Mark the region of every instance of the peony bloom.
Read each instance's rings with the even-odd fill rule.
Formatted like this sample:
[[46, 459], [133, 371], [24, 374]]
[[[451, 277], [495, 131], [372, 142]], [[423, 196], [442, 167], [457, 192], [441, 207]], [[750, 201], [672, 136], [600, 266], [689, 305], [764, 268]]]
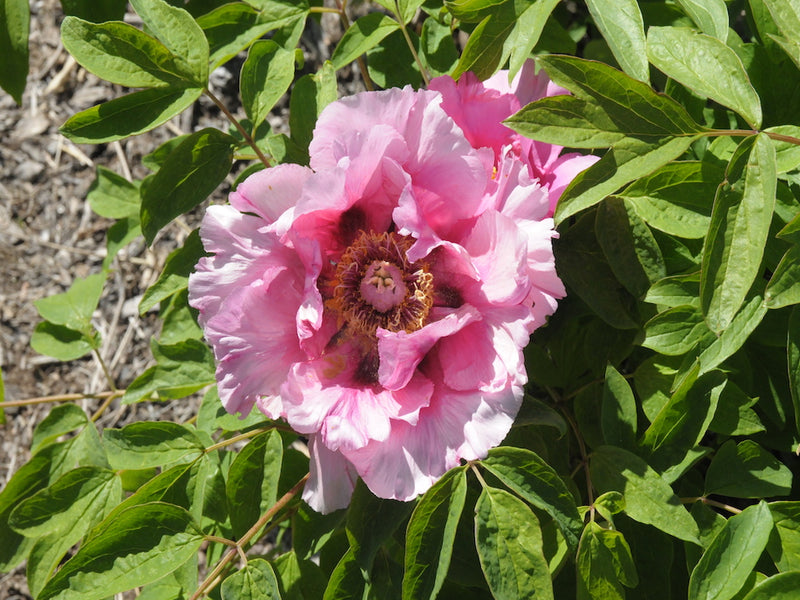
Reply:
[[[359, 475], [378, 497], [408, 500], [427, 490], [441, 475], [464, 460], [479, 459], [505, 438], [520, 407], [526, 377], [522, 352], [533, 330], [543, 324], [565, 292], [555, 270], [551, 242], [554, 235], [547, 188], [539, 183], [513, 134], [508, 144], [483, 143], [479, 127], [471, 130], [448, 106], [454, 99], [446, 92], [406, 88], [358, 94], [330, 104], [320, 116], [310, 148], [310, 168], [285, 163], [250, 176], [230, 195], [230, 205], [209, 207], [200, 230], [209, 257], [201, 259], [189, 282], [190, 300], [216, 356], [219, 393], [227, 411], [247, 414], [255, 405], [271, 418], [282, 418], [309, 440], [311, 474], [303, 498], [315, 509], [326, 513], [347, 505]], [[499, 98], [504, 107], [488, 114], [501, 119], [513, 104], [505, 93], [481, 99]]]
[[545, 73], [534, 74], [534, 61], [528, 60], [509, 86], [508, 71], [501, 71], [482, 83], [472, 72], [467, 72], [456, 82], [448, 76], [440, 77], [431, 81], [430, 88], [439, 91], [443, 97], [442, 106], [461, 128], [473, 147], [491, 147], [497, 160], [502, 157], [505, 148], [510, 146], [514, 154], [527, 166], [529, 175], [537, 180], [548, 190], [550, 198], [549, 216], [553, 215], [557, 203], [563, 191], [576, 175], [599, 160], [597, 156], [574, 153], [561, 154], [563, 147], [530, 140], [518, 134], [504, 125], [502, 121], [514, 114], [527, 104], [547, 96], [569, 94], [567, 90], [551, 82]]

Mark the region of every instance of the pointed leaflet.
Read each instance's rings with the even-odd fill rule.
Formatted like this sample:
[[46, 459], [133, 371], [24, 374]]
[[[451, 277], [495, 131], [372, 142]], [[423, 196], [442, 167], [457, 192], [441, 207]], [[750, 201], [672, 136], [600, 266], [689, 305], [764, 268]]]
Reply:
[[644, 297], [650, 285], [666, 276], [666, 269], [661, 251], [649, 228], [635, 211], [631, 203], [621, 198], [612, 196], [607, 198], [599, 204], [596, 217], [595, 230], [598, 241], [609, 264], [616, 277], [633, 296]]
[[467, 485], [465, 467], [459, 467], [449, 471], [422, 496], [412, 514], [406, 531], [405, 570], [402, 586], [402, 600], [425, 600], [435, 598], [444, 582], [450, 563], [457, 524], [465, 503]]
[[783, 34], [788, 38], [796, 40], [800, 39], [800, 6], [794, 0], [762, 0], [767, 8], [775, 23]]
[[775, 151], [767, 135], [760, 134], [742, 142], [731, 160], [726, 173], [726, 179], [718, 189], [712, 213], [711, 224], [706, 239], [703, 253], [701, 287], [701, 304], [708, 327], [718, 335], [728, 327], [741, 306], [751, 286], [758, 275], [775, 205], [776, 181]]
[[636, 402], [632, 391], [627, 381], [610, 363], [606, 368], [604, 382], [603, 396], [601, 410], [601, 426], [606, 444], [632, 449], [635, 443], [637, 420]]
[[129, 424], [121, 429], [105, 429], [103, 433], [104, 444], [108, 450], [111, 466], [116, 469], [139, 469], [163, 466], [181, 460], [189, 460], [200, 456], [205, 448], [202, 442], [192, 428], [168, 421], [147, 422], [143, 421]]
[[769, 503], [775, 529], [767, 545], [767, 549], [777, 568], [781, 571], [800, 571], [800, 501], [782, 501]]
[[700, 374], [706, 373], [720, 365], [742, 347], [752, 333], [761, 322], [767, 312], [767, 307], [760, 296], [754, 296], [744, 305], [725, 331], [710, 344], [699, 356], [700, 366]]
[[221, 594], [222, 600], [280, 600], [280, 594], [276, 577], [271, 565], [265, 560], [259, 558], [248, 561], [243, 568], [229, 576], [221, 583]]
[[553, 81], [584, 100], [592, 100], [604, 110], [610, 120], [626, 135], [651, 141], [677, 135], [691, 135], [705, 131], [704, 127], [697, 124], [680, 104], [668, 96], [658, 93], [647, 85], [603, 63], [568, 56], [548, 55], [538, 57], [537, 62], [542, 66]]
[[676, 237], [695, 239], [704, 238], [708, 229], [713, 201], [718, 184], [722, 181], [724, 174], [723, 170], [709, 163], [697, 161], [682, 161], [667, 164], [650, 175], [637, 180], [618, 194], [632, 203], [637, 213], [652, 227]]
[[647, 138], [638, 139], [631, 137], [620, 141], [592, 166], [575, 177], [562, 194], [556, 210], [555, 219], [558, 225], [569, 217], [596, 204], [625, 185], [636, 179], [650, 174], [671, 161], [680, 157], [700, 135], [686, 135], [679, 137]]
[[548, 565], [542, 552], [542, 534], [537, 517], [525, 503], [507, 492], [484, 486], [475, 508], [475, 540], [482, 568], [495, 600], [538, 599], [553, 599], [552, 584]]
[[649, 27], [647, 42], [647, 54], [653, 65], [670, 77], [701, 96], [705, 96], [737, 112], [754, 128], [760, 127], [762, 119], [761, 100], [752, 85], [741, 61], [735, 52], [718, 39], [683, 28], [673, 27]]
[[618, 63], [627, 74], [636, 79], [645, 82], [649, 82], [649, 66], [647, 60], [643, 18], [636, 0], [587, 0], [587, 5], [594, 21], [610, 48]]
[[[122, 492], [120, 480], [115, 472], [105, 469], [87, 466], [78, 468], [68, 472], [48, 487], [20, 503], [12, 512], [9, 519], [10, 526], [27, 537], [36, 537], [68, 530], [79, 520], [87, 524], [85, 531], [91, 524], [92, 520], [105, 513], [120, 501]], [[71, 542], [77, 542], [82, 533]]]
[[725, 525], [713, 540], [692, 572], [689, 584], [689, 600], [730, 600], [739, 591], [754, 568], [766, 545], [773, 526], [772, 518], [767, 504], [763, 501], [757, 505], [748, 507], [741, 513], [730, 517]]
[[800, 571], [793, 571], [795, 572], [782, 573], [774, 575], [760, 583], [745, 596], [742, 600], [794, 600], [800, 587]]
[[213, 128], [206, 128], [188, 136], [180, 145], [171, 152], [158, 172], [145, 180], [142, 185], [141, 225], [147, 244], [151, 244], [157, 232], [174, 218], [188, 211], [204, 200], [224, 179], [230, 171], [233, 158], [234, 138]]
[[680, 356], [690, 351], [710, 333], [698, 308], [690, 305], [680, 305], [660, 313], [648, 321], [645, 325], [645, 338], [641, 345], [668, 356]]
[[336, 71], [345, 66], [375, 46], [388, 35], [401, 27], [395, 20], [379, 12], [374, 12], [359, 18], [348, 28], [331, 56], [331, 60]]
[[699, 543], [697, 525], [668, 484], [650, 467], [639, 457], [623, 449], [610, 446], [602, 446], [590, 455], [590, 467], [592, 479], [600, 492], [613, 491], [620, 491], [625, 499], [627, 515], [641, 523], [649, 524], [677, 538], [694, 543]]
[[204, 536], [185, 509], [169, 504], [156, 502], [132, 507], [120, 513], [99, 532], [87, 541], [47, 584], [39, 596], [39, 600], [101, 600], [113, 595], [157, 580], [173, 571], [197, 552], [204, 540]]
[[289, 122], [292, 140], [302, 147], [307, 149], [313, 135], [313, 130], [319, 115], [326, 106], [337, 99], [337, 86], [335, 70], [330, 62], [326, 61], [316, 73], [304, 75], [294, 83], [290, 99], [290, 111]]
[[795, 421], [795, 431], [800, 434], [800, 307], [796, 306], [791, 310], [787, 330], [787, 353], [788, 375], [791, 397], [794, 409]]
[[134, 88], [160, 87], [195, 83], [193, 72], [160, 42], [144, 32], [126, 23], [120, 22], [94, 23], [68, 15], [61, 24], [61, 36], [64, 46], [82, 67], [99, 77], [116, 84]]
[[725, 376], [720, 372], [716, 371], [697, 377], [698, 370], [696, 366], [685, 378], [645, 432], [640, 443], [648, 462], [657, 472], [662, 472], [681, 463], [692, 449], [700, 442], [712, 420], [715, 412], [719, 396], [725, 384]]
[[792, 484], [792, 472], [771, 453], [752, 440], [745, 440], [738, 444], [729, 439], [717, 452], [707, 470], [704, 491], [704, 495], [713, 494], [741, 498], [758, 498], [790, 495]]
[[90, 186], [87, 199], [93, 211], [100, 216], [118, 219], [134, 216], [138, 218], [140, 203], [138, 186], [109, 169], [98, 165], [96, 169], [96, 177]]
[[240, 79], [240, 85], [242, 101], [247, 115], [254, 127], [258, 127], [281, 97], [288, 89], [294, 77], [294, 53], [280, 47], [274, 40], [261, 40], [254, 43], [250, 48], [247, 58], [242, 67]]
[[765, 290], [765, 300], [767, 308], [774, 309], [800, 303], [800, 245], [794, 245], [785, 253], [769, 281]]
[[526, 7], [516, 21], [515, 27], [512, 31], [504, 47], [504, 54], [509, 53], [509, 79], [514, 78], [530, 56], [533, 49], [539, 41], [540, 37], [551, 14], [560, 0], [535, 0]]
[[170, 253], [167, 258], [161, 273], [156, 282], [146, 290], [139, 304], [139, 314], [143, 315], [157, 304], [188, 287], [188, 277], [201, 257], [205, 254], [199, 235], [199, 229], [195, 229], [186, 239], [183, 245]]
[[232, 529], [236, 538], [243, 536], [265, 511], [276, 502], [283, 454], [283, 443], [279, 433], [274, 430], [255, 437], [237, 454], [230, 467], [227, 477], [226, 492]]
[[209, 55], [209, 46], [201, 28], [187, 11], [170, 5], [162, 0], [131, 0], [131, 4], [146, 26], [185, 67], [186, 71], [192, 75], [192, 83], [200, 87], [205, 87], [208, 79]]
[[479, 464], [498, 478], [510, 489], [533, 505], [549, 513], [557, 523], [569, 545], [574, 548], [577, 544], [582, 528], [582, 524], [574, 498], [556, 472], [534, 452], [519, 448], [499, 447], [489, 451], [489, 456]]
[[162, 124], [181, 112], [195, 101], [202, 93], [202, 87], [167, 87], [143, 90], [120, 97], [80, 112], [70, 117], [59, 130], [62, 134], [75, 143], [100, 143], [118, 140], [150, 130]]
[[21, 104], [29, 69], [29, 60], [28, 43], [30, 16], [30, 8], [27, 0], [2, 0], [0, 4], [0, 54], [3, 58], [0, 62], [0, 86], [13, 97], [17, 104]]
[[99, 301], [105, 280], [104, 274], [99, 273], [80, 279], [76, 279], [66, 292], [58, 294], [35, 301], [35, 305], [41, 317], [54, 324], [64, 326], [88, 334], [92, 331], [91, 321], [92, 315]]
[[346, 527], [346, 532], [354, 557], [360, 568], [367, 572], [371, 570], [374, 559], [379, 549], [409, 515], [413, 506], [411, 503], [378, 498], [372, 494], [363, 482], [359, 479], [353, 494], [347, 516]]
[[622, 586], [633, 587], [638, 585], [638, 575], [632, 558], [630, 549], [622, 533], [603, 528], [592, 520], [587, 526], [581, 538], [577, 559], [577, 600], [584, 600], [625, 600], [625, 593]]
[[728, 12], [726, 4], [724, 0], [677, 0], [679, 4], [698, 26], [702, 32], [718, 39], [723, 42], [727, 41], [728, 33]]

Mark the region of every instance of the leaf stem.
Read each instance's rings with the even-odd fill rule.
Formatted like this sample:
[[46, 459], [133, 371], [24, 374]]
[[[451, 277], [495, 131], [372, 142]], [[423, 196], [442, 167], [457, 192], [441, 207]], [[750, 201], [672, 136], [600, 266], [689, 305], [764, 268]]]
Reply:
[[122, 391], [114, 390], [116, 391], [109, 395], [91, 417], [90, 419], [92, 423], [96, 422], [105, 411], [108, 408], [115, 398], [120, 397], [124, 395], [124, 390]]
[[112, 391], [118, 391], [114, 380], [106, 363], [102, 357], [99, 351], [95, 349], [92, 351], [94, 356], [96, 360], [100, 366], [103, 372], [108, 384]]
[[250, 134], [244, 129], [240, 123], [221, 101], [206, 87], [203, 91], [229, 120], [252, 148], [263, 164], [268, 168], [272, 166], [268, 159], [258, 146]]
[[558, 408], [569, 425], [576, 439], [581, 457], [581, 465], [585, 473], [588, 501], [588, 505], [590, 508], [590, 520], [594, 521], [595, 516], [593, 487], [589, 470], [589, 463], [587, 450], [584, 442], [576, 422], [568, 410], [562, 405], [558, 396], [552, 388], [546, 387], [547, 391], [555, 401]]
[[742, 509], [702, 496], [692, 497], [681, 498], [680, 500], [682, 504], [692, 504], [699, 501], [704, 504], [722, 509], [733, 514], [738, 514], [742, 512]]
[[244, 548], [263, 526], [267, 523], [295, 497], [304, 486], [310, 475], [306, 474], [288, 491], [243, 535], [241, 539], [235, 542], [235, 546], [222, 558], [213, 570], [200, 585], [189, 600], [197, 600], [215, 586], [220, 580], [220, 576], [225, 568], [237, 555], [242, 556]]
[[7, 408], [40, 404], [54, 402], [68, 402], [85, 399], [112, 398], [124, 395], [125, 390], [116, 390], [104, 392], [81, 394], [65, 394], [30, 398], [21, 400], [7, 401], [0, 403], [1, 408]]
[[[374, 85], [369, 75], [363, 56], [359, 56], [356, 60], [366, 89], [369, 91], [374, 91]], [[347, 0], [335, 0], [338, 10], [341, 22], [345, 32], [349, 29], [350, 25], [349, 19], [346, 13]]]
[[741, 137], [747, 137], [763, 133], [775, 141], [780, 141], [796, 145], [800, 145], [800, 138], [777, 133], [773, 132], [753, 130], [712, 130], [704, 134], [708, 137], [720, 137], [724, 136]]
[[271, 426], [254, 429], [227, 439], [221, 441], [205, 449], [205, 454], [206, 454], [235, 443], [255, 436], [268, 431], [276, 429], [283, 431], [292, 431], [291, 429], [285, 426], [277, 425], [271, 425]]
[[395, 8], [395, 13], [405, 39], [414, 59], [418, 66], [424, 83], [426, 87], [430, 84], [430, 79], [421, 61], [405, 25], [399, 6], [398, 0], [395, 0], [394, 4]]
[[484, 479], [481, 474], [475, 463], [470, 462], [470, 466], [476, 477], [481, 485], [483, 489], [489, 487]]

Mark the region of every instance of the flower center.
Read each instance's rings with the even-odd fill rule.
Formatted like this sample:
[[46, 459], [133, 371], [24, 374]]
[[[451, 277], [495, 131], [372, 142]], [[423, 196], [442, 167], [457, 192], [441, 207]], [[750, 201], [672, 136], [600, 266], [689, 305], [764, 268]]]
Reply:
[[424, 325], [433, 302], [433, 277], [424, 262], [408, 262], [406, 252], [414, 242], [413, 238], [392, 233], [374, 234], [361, 231], [352, 244], [343, 253], [337, 265], [332, 298], [330, 304], [353, 331], [372, 336], [379, 327], [392, 331], [415, 331]]

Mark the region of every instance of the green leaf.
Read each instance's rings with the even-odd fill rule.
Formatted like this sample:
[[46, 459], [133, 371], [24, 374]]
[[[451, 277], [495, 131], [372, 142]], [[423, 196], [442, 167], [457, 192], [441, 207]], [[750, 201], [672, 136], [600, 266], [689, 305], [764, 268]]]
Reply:
[[199, 87], [205, 87], [208, 79], [209, 57], [209, 46], [201, 28], [190, 14], [183, 9], [171, 6], [163, 0], [130, 0], [131, 4], [146, 26], [185, 67], [186, 72], [192, 74], [192, 82]]
[[161, 273], [156, 282], [146, 290], [139, 304], [139, 314], [143, 315], [158, 303], [187, 288], [189, 275], [194, 269], [198, 261], [205, 253], [198, 230], [194, 230], [186, 239], [183, 245], [170, 253], [167, 258]]
[[789, 38], [795, 40], [800, 39], [800, 7], [792, 0], [763, 0], [764, 5], [766, 6], [774, 22], [783, 34]]
[[728, 11], [727, 6], [724, 0], [676, 0], [687, 15], [689, 15], [702, 32], [723, 42], [726, 42], [728, 35]]
[[[103, 515], [121, 500], [122, 489], [119, 477], [112, 471], [95, 467], [80, 467], [67, 473], [50, 486], [21, 502], [12, 512], [9, 518], [9, 523], [13, 529], [29, 537], [37, 537], [69, 530], [76, 521], [84, 521], [89, 523], [99, 515]], [[76, 542], [81, 536], [71, 542]]]
[[103, 433], [103, 441], [108, 450], [109, 458], [112, 468], [119, 469], [139, 469], [164, 466], [179, 461], [185, 462], [198, 457], [204, 452], [204, 446], [193, 429], [170, 421], [161, 421], [151, 422], [142, 421], [132, 423], [120, 429], [105, 429]]
[[648, 420], [652, 422], [656, 417], [658, 413], [669, 400], [669, 395], [678, 370], [676, 359], [659, 354], [655, 354], [641, 363], [634, 374], [635, 389], [641, 401], [641, 407]]
[[693, 161], [681, 161], [667, 164], [650, 175], [639, 179], [618, 194], [632, 203], [636, 211], [651, 227], [677, 237], [695, 239], [703, 238], [708, 230], [713, 198], [718, 184], [722, 181], [724, 174], [722, 170], [708, 163]]
[[494, 475], [510, 489], [528, 502], [550, 514], [556, 522], [569, 545], [573, 548], [577, 545], [583, 525], [574, 498], [556, 472], [534, 452], [520, 448], [499, 447], [489, 451], [489, 456], [479, 463]]
[[275, 42], [271, 40], [261, 40], [256, 42], [251, 46], [246, 60], [242, 67], [240, 82], [241, 95], [246, 114], [255, 127], [265, 120], [270, 111], [288, 89], [294, 77], [294, 53], [282, 48]]
[[283, 452], [283, 446], [280, 434], [274, 430], [256, 436], [236, 455], [230, 467], [227, 477], [226, 492], [232, 529], [238, 539], [251, 528], [261, 515], [275, 503], [277, 497]]
[[601, 412], [601, 425], [605, 442], [611, 445], [632, 449], [635, 444], [637, 421], [636, 401], [627, 380], [610, 364], [606, 367]]
[[335, 70], [340, 69], [356, 59], [370, 49], [374, 47], [389, 34], [399, 29], [400, 25], [394, 20], [378, 11], [359, 18], [348, 28], [331, 56], [331, 61]]
[[481, 565], [493, 597], [498, 600], [554, 598], [549, 569], [542, 550], [542, 534], [537, 517], [525, 503], [507, 492], [484, 486], [475, 508], [475, 539]]
[[714, 418], [709, 426], [710, 431], [726, 435], [750, 435], [766, 430], [756, 412], [751, 407], [757, 402], [759, 398], [751, 398], [736, 385], [732, 381], [728, 381], [719, 398]]
[[729, 600], [741, 589], [756, 564], [766, 545], [773, 526], [772, 518], [767, 504], [763, 501], [757, 505], [751, 506], [740, 513], [731, 517], [709, 546], [692, 572], [689, 583], [689, 600]]
[[800, 246], [794, 245], [785, 253], [768, 283], [765, 292], [765, 303], [768, 308], [774, 309], [800, 303]]
[[12, 510], [22, 501], [48, 486], [51, 482], [71, 468], [69, 461], [70, 453], [76, 438], [72, 438], [66, 441], [56, 443], [45, 447], [19, 468], [10, 478], [0, 493], [0, 570], [6, 573], [23, 560], [31, 548], [31, 541], [9, 528], [8, 517]]
[[421, 53], [420, 57], [429, 72], [434, 76], [449, 74], [455, 66], [459, 57], [455, 46], [450, 28], [446, 25], [440, 23], [434, 19], [426, 19], [423, 23], [420, 39]]
[[504, 54], [509, 54], [509, 80], [515, 77], [523, 66], [525, 62], [530, 56], [533, 49], [538, 43], [552, 12], [558, 4], [558, 0], [535, 0], [531, 2], [523, 2], [523, 6], [527, 5], [516, 20], [514, 26], [504, 47]]
[[141, 223], [143, 233], [148, 244], [152, 243], [156, 233], [174, 218], [192, 209], [205, 199], [224, 179], [230, 171], [233, 159], [234, 138], [213, 128], [206, 128], [191, 135], [172, 151], [158, 172], [144, 181], [142, 187]]
[[701, 286], [701, 302], [706, 322], [711, 330], [718, 334], [728, 327], [741, 306], [753, 282], [760, 273], [760, 265], [769, 232], [775, 200], [776, 186], [775, 152], [768, 137], [761, 134], [741, 143], [726, 172], [726, 181], [719, 187], [712, 212], [711, 224], [706, 239], [703, 255]]
[[665, 278], [657, 282], [650, 287], [645, 298], [646, 302], [670, 308], [674, 308], [680, 306], [695, 306], [699, 308], [699, 291], [700, 273], [693, 273], [689, 275], [679, 275]]
[[80, 332], [61, 325], [55, 325], [47, 321], [38, 323], [31, 338], [31, 346], [37, 352], [44, 355], [50, 356], [62, 361], [71, 361], [82, 357], [99, 347], [99, 341], [93, 337], [88, 337]]
[[458, 467], [449, 471], [421, 497], [411, 516], [406, 534], [405, 561], [405, 569], [402, 585], [402, 600], [423, 600], [435, 598], [444, 582], [452, 555], [456, 529], [465, 501], [467, 488], [465, 467]]
[[296, 81], [292, 89], [290, 100], [290, 113], [289, 122], [292, 139], [302, 147], [307, 148], [313, 136], [313, 131], [317, 118], [326, 106], [337, 99], [338, 94], [335, 70], [330, 62], [326, 61], [316, 73], [305, 75]]
[[630, 295], [618, 281], [608, 263], [597, 240], [595, 232], [595, 214], [587, 213], [573, 225], [561, 233], [560, 237], [554, 244], [554, 252], [559, 269], [559, 275], [569, 288], [573, 291], [604, 321], [616, 329], [635, 329], [639, 327], [634, 298]]
[[554, 82], [572, 92], [577, 97], [599, 105], [615, 125], [629, 136], [652, 143], [659, 139], [680, 135], [690, 135], [703, 132], [705, 128], [695, 123], [684, 107], [670, 97], [656, 92], [646, 84], [627, 75], [603, 63], [568, 56], [548, 55], [538, 57], [537, 62], [543, 67]]
[[100, 216], [118, 219], [133, 216], [138, 216], [140, 204], [139, 192], [138, 187], [113, 171], [99, 165], [96, 168], [96, 177], [90, 186], [87, 196], [88, 201], [93, 211]]
[[354, 558], [363, 572], [370, 572], [374, 559], [380, 548], [409, 516], [413, 507], [412, 503], [377, 498], [360, 479], [353, 493], [348, 512], [346, 524], [346, 532]]
[[202, 341], [194, 339], [188, 339], [172, 344], [160, 344], [153, 339], [151, 346], [157, 365], [146, 370], [129, 385], [122, 399], [123, 404], [138, 402], [149, 397], [156, 392], [160, 398], [173, 399], [182, 398], [215, 382], [215, 366], [212, 352]]
[[327, 583], [327, 577], [318, 565], [308, 560], [299, 560], [295, 551], [290, 551], [277, 558], [272, 564], [277, 578], [282, 600], [317, 600], [322, 597]]
[[172, 505], [157, 502], [132, 507], [122, 512], [99, 533], [87, 541], [47, 584], [39, 596], [39, 600], [102, 600], [111, 595], [153, 582], [173, 571], [197, 552], [204, 540], [204, 536], [185, 509]]
[[99, 273], [80, 279], [76, 279], [66, 292], [37, 300], [34, 303], [41, 317], [54, 324], [87, 333], [91, 331], [91, 318], [101, 296], [105, 279], [105, 274]]
[[202, 84], [194, 81], [194, 74], [185, 63], [172, 54], [161, 42], [131, 25], [122, 22], [94, 23], [72, 16], [67, 16], [61, 24], [61, 35], [64, 46], [81, 66], [102, 79], [121, 85], [134, 88], [162, 87], [172, 85], [182, 85], [182, 82]]
[[399, 10], [399, 16], [403, 24], [408, 24], [413, 18], [418, 10], [424, 2], [424, 0], [397, 0], [397, 7]]
[[645, 432], [640, 444], [647, 457], [647, 462], [657, 471], [662, 473], [671, 467], [679, 465], [704, 436], [714, 416], [719, 397], [725, 384], [725, 377], [721, 372], [715, 371], [698, 377], [694, 369], [682, 382]]
[[800, 588], [800, 571], [794, 571], [774, 575], [760, 583], [743, 598], [743, 600], [793, 600]]
[[610, 48], [617, 61], [625, 72], [632, 77], [643, 82], [649, 82], [649, 67], [647, 58], [643, 18], [637, 2], [633, 0], [587, 0], [587, 5], [594, 21]]
[[61, 133], [75, 143], [100, 143], [118, 140], [148, 131], [164, 123], [181, 112], [193, 103], [202, 93], [202, 88], [165, 87], [138, 91], [104, 103], [78, 113], [70, 117], [60, 129]]
[[760, 99], [752, 85], [741, 61], [734, 51], [718, 39], [683, 28], [673, 27], [649, 27], [647, 39], [647, 54], [653, 65], [670, 77], [701, 96], [705, 96], [737, 112], [754, 128], [761, 127], [762, 115]]
[[760, 296], [754, 296], [748, 303], [744, 305], [727, 328], [718, 338], [701, 353], [699, 357], [701, 374], [709, 371], [720, 365], [742, 347], [752, 333], [763, 319], [767, 312], [767, 307]]
[[792, 472], [769, 452], [752, 440], [745, 440], [737, 445], [733, 440], [728, 440], [717, 452], [708, 468], [705, 483], [705, 493], [741, 498], [757, 498], [790, 495], [792, 484]]
[[541, 142], [577, 148], [586, 148], [591, 149], [609, 147], [622, 140], [630, 134], [613, 121], [602, 107], [594, 102], [570, 95], [557, 95], [543, 98], [527, 105], [503, 122], [508, 126], [524, 136]]
[[623, 449], [610, 446], [601, 446], [590, 455], [590, 468], [592, 479], [599, 492], [617, 491], [623, 494], [626, 505], [626, 514], [640, 523], [649, 524], [674, 537], [697, 544], [699, 531], [695, 522], [676, 496], [667, 482], [663, 479], [639, 457]]
[[248, 561], [244, 568], [227, 577], [222, 583], [221, 590], [222, 600], [280, 600], [281, 598], [276, 577], [270, 564], [263, 559], [257, 558]]
[[645, 324], [645, 339], [642, 343], [643, 346], [669, 356], [680, 356], [690, 351], [702, 340], [707, 337], [709, 331], [698, 308], [690, 305], [681, 305], [667, 310], [655, 316]]
[[499, 10], [494, 14], [485, 17], [472, 32], [465, 46], [458, 63], [452, 75], [455, 79], [467, 71], [473, 72], [481, 81], [492, 75], [503, 62], [504, 44], [511, 34], [517, 22], [517, 15], [514, 9], [515, 1], [510, 0], [500, 5]]
[[483, 20], [487, 15], [491, 13], [500, 5], [508, 0], [444, 0], [444, 6], [452, 16], [466, 23], [474, 23]]
[[621, 532], [603, 528], [595, 522], [590, 522], [585, 529], [580, 541], [577, 558], [577, 600], [592, 600], [596, 599], [615, 600], [624, 600], [625, 594], [622, 586], [633, 587], [638, 585], [638, 577], [629, 546]]
[[48, 414], [35, 428], [31, 443], [31, 453], [35, 454], [41, 449], [54, 443], [60, 437], [89, 424], [89, 420], [85, 412], [78, 406], [74, 404], [62, 404], [53, 407]]
[[667, 137], [645, 141], [634, 138], [626, 138], [618, 143], [597, 162], [574, 178], [562, 194], [557, 207], [555, 219], [558, 224], [582, 210], [591, 207], [633, 180], [649, 175], [669, 162], [681, 156], [699, 136]]
[[621, 493], [615, 491], [611, 491], [603, 494], [596, 498], [593, 505], [599, 514], [611, 524], [613, 525], [613, 515], [619, 514], [625, 510], [625, 500]]
[[0, 63], [0, 86], [13, 97], [18, 105], [22, 105], [22, 96], [25, 88], [29, 67], [28, 37], [29, 33], [30, 11], [28, 0], [2, 0], [0, 4], [0, 55], [3, 59]]
[[794, 409], [795, 421], [795, 430], [800, 434], [800, 307], [794, 307], [791, 312], [787, 326], [787, 352], [788, 374], [789, 384], [791, 397]]
[[800, 502], [795, 501], [770, 502], [769, 507], [773, 518], [774, 532], [769, 541], [767, 548], [778, 569], [783, 572], [794, 570], [800, 570]]
[[666, 269], [661, 251], [649, 228], [635, 211], [631, 203], [619, 197], [609, 197], [599, 204], [597, 211], [595, 229], [598, 241], [616, 277], [632, 295], [643, 298], [651, 284], [666, 276]]
[[103, 268], [106, 273], [111, 267], [115, 258], [119, 251], [135, 239], [141, 235], [141, 228], [139, 222], [139, 217], [137, 213], [135, 216], [122, 218], [115, 223], [108, 229], [107, 234], [106, 255], [103, 261]]
[[366, 597], [366, 580], [365, 575], [361, 570], [356, 560], [352, 549], [348, 549], [336, 565], [331, 574], [323, 596], [323, 600], [358, 600]]

